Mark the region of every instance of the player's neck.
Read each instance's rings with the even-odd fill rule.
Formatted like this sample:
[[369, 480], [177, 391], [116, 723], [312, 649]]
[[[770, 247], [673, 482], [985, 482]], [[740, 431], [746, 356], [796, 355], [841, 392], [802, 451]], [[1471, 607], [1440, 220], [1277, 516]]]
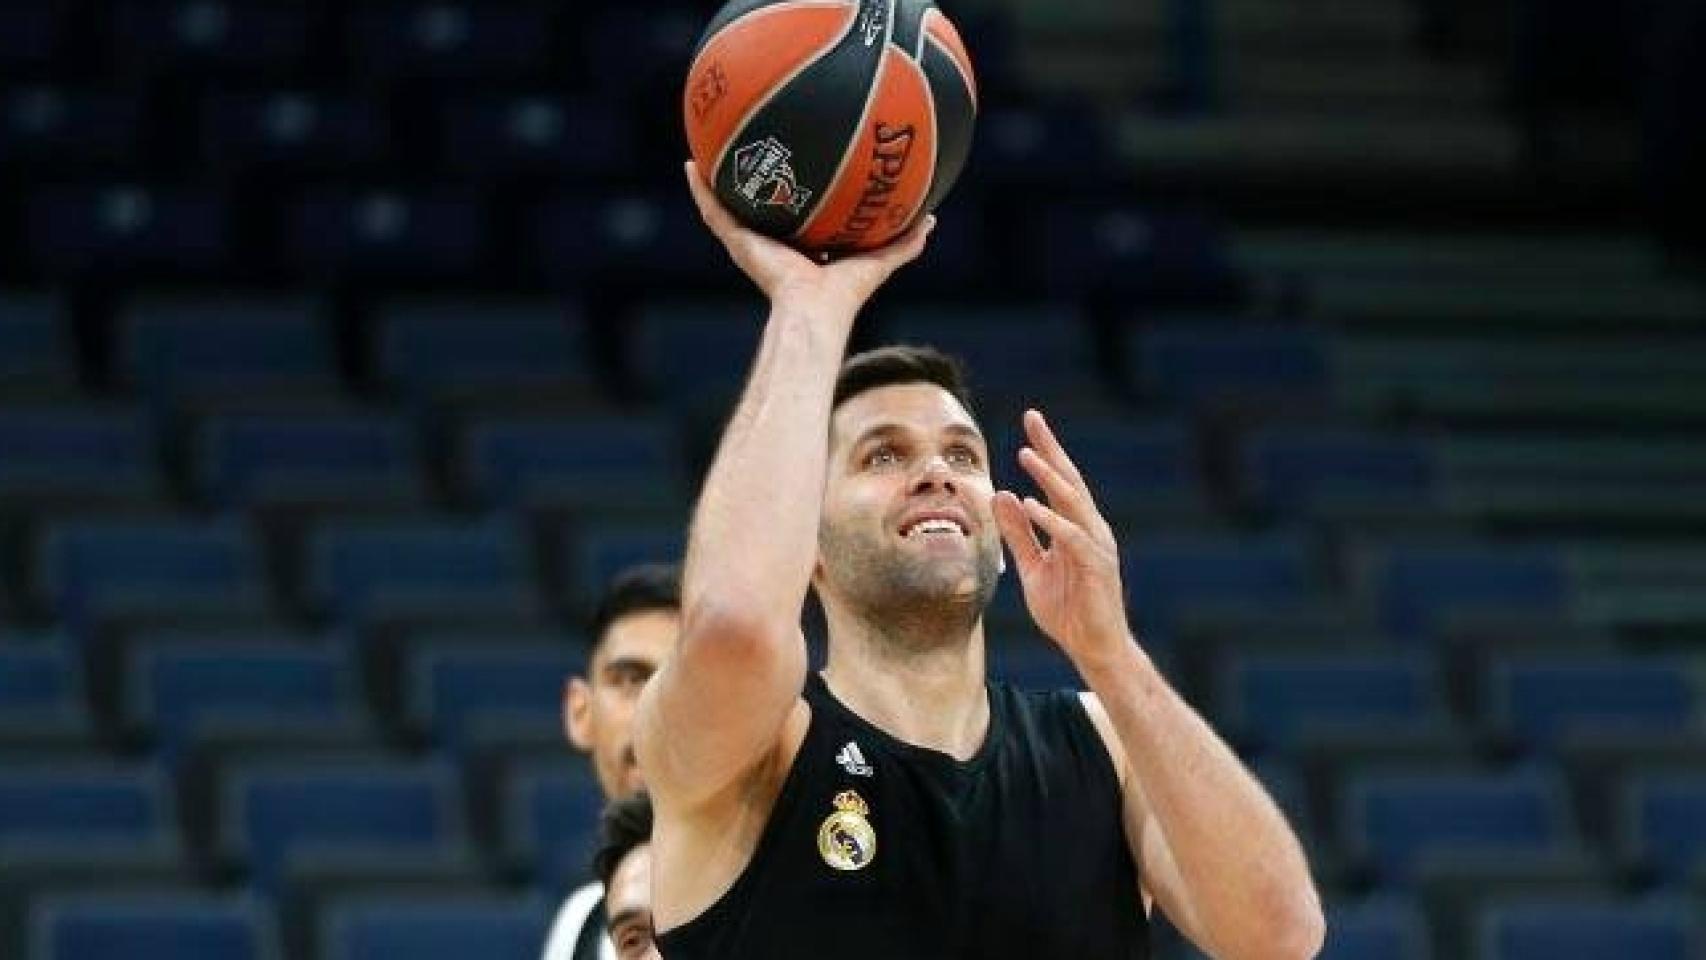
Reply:
[[859, 715], [903, 742], [936, 750], [965, 761], [975, 754], [986, 736], [989, 719], [982, 623], [975, 625], [968, 636], [929, 646], [897, 643], [866, 624], [832, 617], [825, 679], [836, 698]]

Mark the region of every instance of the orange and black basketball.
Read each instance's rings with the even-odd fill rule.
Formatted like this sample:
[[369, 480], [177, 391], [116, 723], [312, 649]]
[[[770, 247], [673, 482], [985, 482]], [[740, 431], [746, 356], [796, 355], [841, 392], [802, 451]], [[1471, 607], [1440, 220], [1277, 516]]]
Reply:
[[955, 28], [930, 0], [730, 0], [709, 25], [696, 50], [684, 94], [684, 115], [691, 154], [723, 203], [747, 226], [805, 250], [838, 252], [874, 248], [891, 240], [940, 202], [959, 174], [969, 151], [976, 108], [976, 87], [970, 60]]

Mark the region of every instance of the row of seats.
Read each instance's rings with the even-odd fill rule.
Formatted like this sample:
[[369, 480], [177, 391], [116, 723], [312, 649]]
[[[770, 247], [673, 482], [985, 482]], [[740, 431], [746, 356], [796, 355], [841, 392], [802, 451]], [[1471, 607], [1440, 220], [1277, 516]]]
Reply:
[[[684, 537], [678, 520], [640, 524], [609, 521], [545, 522], [543, 552], [519, 519], [500, 514], [470, 519], [393, 517], [316, 521], [305, 528], [271, 533], [235, 516], [207, 519], [130, 519], [45, 521], [25, 558], [28, 588], [21, 597], [58, 613], [93, 619], [187, 612], [263, 614], [280, 589], [323, 614], [355, 623], [390, 616], [483, 616], [522, 620], [546, 598], [588, 599], [608, 576], [628, 563], [678, 557]], [[1129, 532], [1123, 558], [1134, 614], [1145, 629], [1165, 636], [1186, 616], [1217, 605], [1272, 611], [1335, 600], [1371, 614], [1366, 624], [1404, 639], [1437, 636], [1459, 616], [1505, 614], [1607, 625], [1684, 619], [1699, 608], [1688, 599], [1706, 576], [1699, 547], [1642, 549], [1619, 544], [1490, 546], [1461, 539], [1389, 538], [1339, 554], [1319, 550], [1304, 536], [1278, 533], [1258, 536]], [[1647, 583], [1618, 566], [1620, 554], [1632, 551], [1634, 561], [1665, 573], [1660, 582]], [[1324, 563], [1340, 559], [1349, 563], [1348, 592], [1340, 592]], [[1004, 593], [993, 614], [1011, 620], [1014, 597]], [[278, 546], [299, 549], [302, 558], [272, 556]], [[556, 572], [557, 579], [539, 580], [539, 560]]]
[[[276, 918], [271, 910], [256, 901], [194, 894], [151, 895], [92, 895], [57, 897], [41, 904], [35, 919], [33, 960], [120, 960], [163, 945], [202, 960], [270, 960], [278, 955]], [[367, 960], [403, 956], [432, 960], [475, 955], [503, 960], [534, 957], [549, 916], [537, 901], [493, 896], [440, 896], [421, 898], [369, 895], [343, 898], [328, 908], [317, 935], [322, 960]], [[1687, 903], [1663, 899], [1629, 903], [1593, 897], [1554, 898], [1512, 897], [1485, 906], [1477, 914], [1475, 960], [1590, 960], [1636, 956], [1658, 960], [1683, 960], [1696, 954], [1702, 935]], [[1415, 904], [1402, 898], [1374, 898], [1330, 906], [1327, 924], [1335, 933], [1322, 960], [1380, 956], [1394, 960], [1424, 960], [1431, 955], [1426, 927]]]
[[[1411, 649], [1366, 645], [1355, 652], [1223, 650], [1213, 665], [1203, 707], [1235, 741], [1253, 750], [1285, 752], [1332, 734], [1358, 730], [1433, 731], [1453, 723], [1453, 715], [1518, 745], [1545, 749], [1588, 731], [1659, 735], [1694, 729], [1706, 715], [1700, 665], [1679, 655], [1628, 656], [1607, 649], [1577, 652], [1486, 651], [1468, 679], [1474, 689], [1453, 690], [1441, 658]], [[240, 728], [256, 714], [306, 719], [361, 713], [367, 694], [360, 684], [367, 647], [357, 634], [300, 634], [275, 628], [140, 629], [124, 637], [123, 678], [100, 709], [128, 733], [146, 735], [172, 753], [223, 720]], [[449, 745], [476, 741], [482, 730], [506, 724], [555, 736], [562, 682], [584, 664], [577, 642], [523, 630], [501, 633], [422, 627], [407, 631], [392, 643], [402, 649], [393, 668], [400, 691], [399, 725]], [[0, 646], [0, 715], [14, 721], [89, 716], [82, 649], [51, 637]], [[1027, 688], [1072, 681], [1069, 669], [1056, 651], [1021, 635], [1000, 638], [992, 654], [993, 672]]]

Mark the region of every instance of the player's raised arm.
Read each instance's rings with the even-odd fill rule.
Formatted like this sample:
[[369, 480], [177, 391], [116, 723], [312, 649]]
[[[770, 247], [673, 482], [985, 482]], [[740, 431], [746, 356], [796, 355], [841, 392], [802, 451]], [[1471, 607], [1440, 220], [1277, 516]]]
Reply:
[[687, 177], [703, 218], [736, 263], [770, 300], [770, 312], [748, 380], [714, 458], [692, 520], [682, 592], [682, 632], [675, 654], [649, 686], [640, 706], [635, 747], [659, 804], [690, 806], [712, 797], [743, 776], [773, 745], [803, 685], [806, 658], [798, 623], [815, 560], [833, 387], [857, 312], [883, 280], [922, 250], [929, 221], [884, 249], [821, 266], [789, 247], [739, 226], [720, 205], [690, 164]]

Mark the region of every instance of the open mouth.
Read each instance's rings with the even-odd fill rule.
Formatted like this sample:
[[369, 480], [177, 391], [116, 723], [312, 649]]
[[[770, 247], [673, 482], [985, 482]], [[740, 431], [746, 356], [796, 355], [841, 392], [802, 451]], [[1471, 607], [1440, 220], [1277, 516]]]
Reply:
[[965, 527], [957, 521], [949, 518], [928, 518], [915, 521], [902, 529], [901, 536], [906, 539], [915, 539], [921, 537], [936, 537], [955, 536], [963, 538], [968, 535]]

